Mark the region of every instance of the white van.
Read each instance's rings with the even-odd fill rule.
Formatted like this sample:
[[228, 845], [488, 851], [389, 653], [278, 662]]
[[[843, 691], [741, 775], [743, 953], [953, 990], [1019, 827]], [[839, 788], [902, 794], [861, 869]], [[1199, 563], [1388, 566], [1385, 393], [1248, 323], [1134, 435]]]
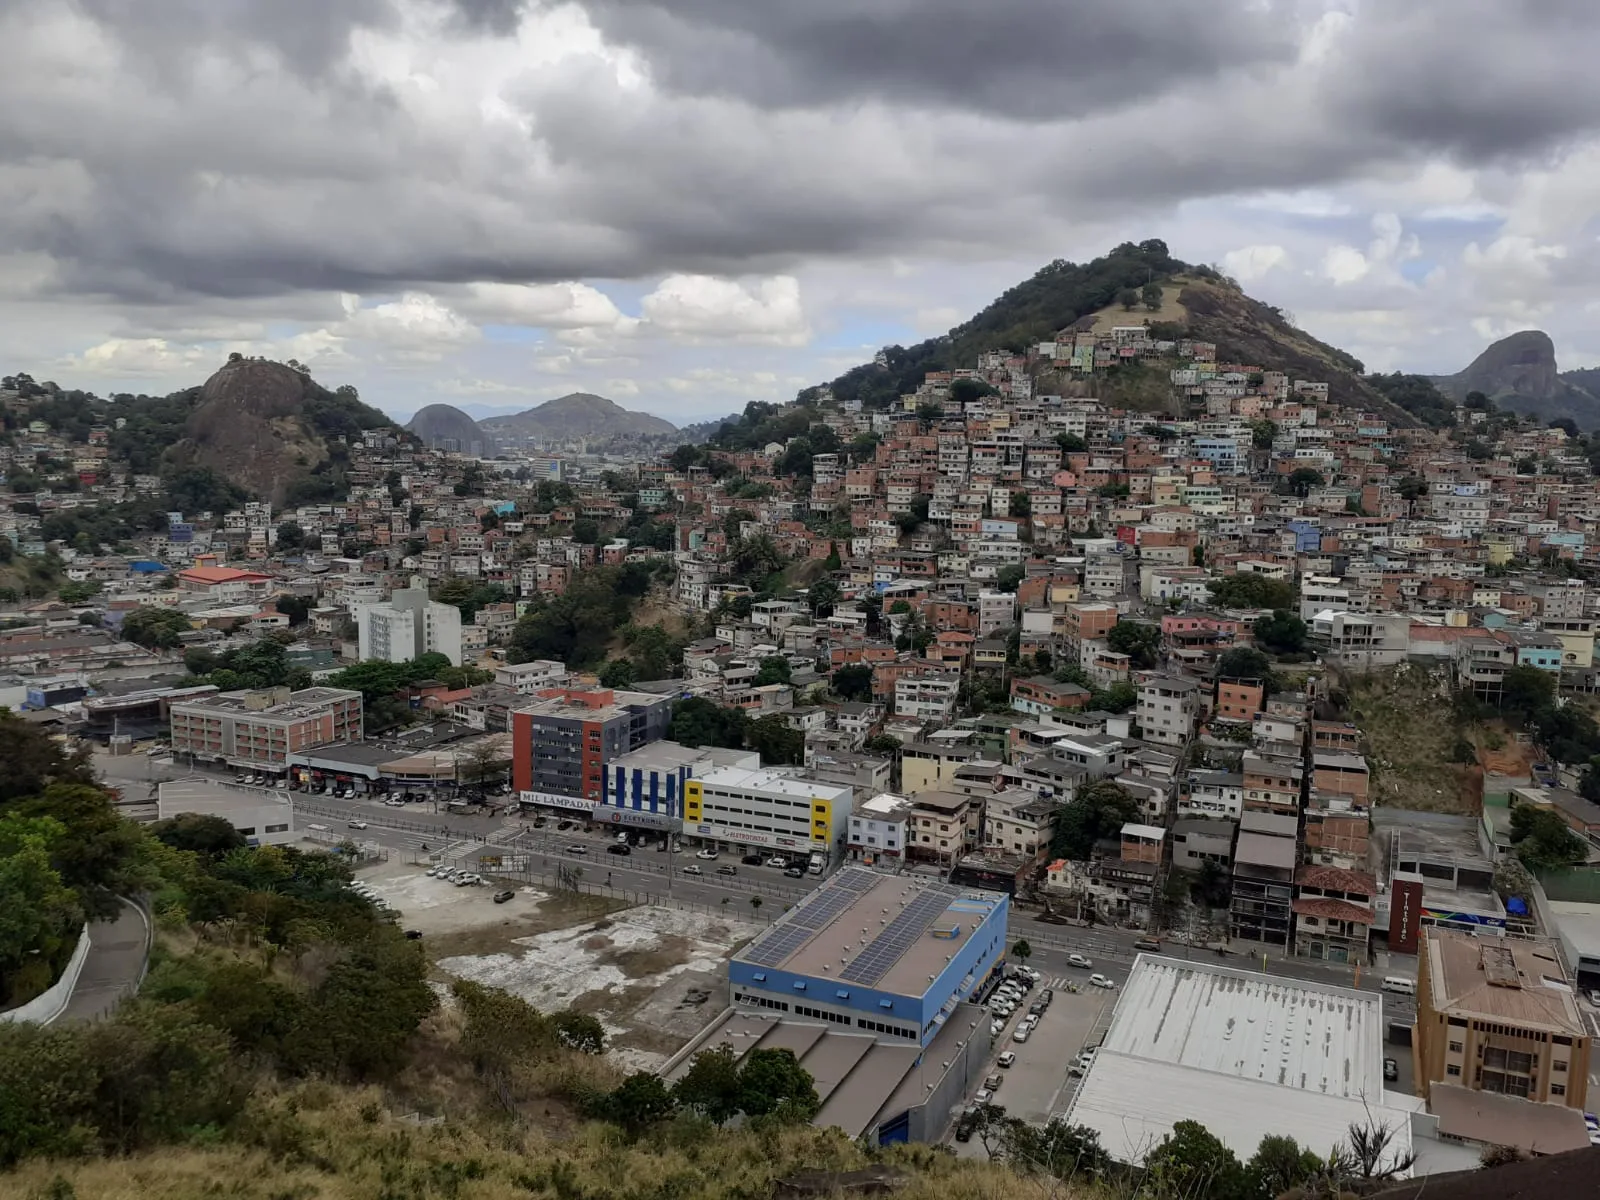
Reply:
[[1388, 992], [1411, 996], [1416, 995], [1416, 986], [1414, 980], [1400, 976], [1388, 976], [1383, 979], [1382, 990]]

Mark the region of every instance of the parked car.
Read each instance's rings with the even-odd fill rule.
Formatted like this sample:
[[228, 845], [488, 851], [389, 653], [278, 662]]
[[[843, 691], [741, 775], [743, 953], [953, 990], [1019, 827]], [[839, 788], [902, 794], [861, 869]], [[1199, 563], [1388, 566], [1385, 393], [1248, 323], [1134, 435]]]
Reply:
[[557, 831], [565, 831], [571, 828], [573, 824], [573, 822], [569, 820], [560, 820], [557, 825]]
[[999, 1055], [996, 1061], [999, 1067], [1008, 1069], [1016, 1063], [1017, 1055], [1013, 1051], [1005, 1051]]
[[998, 1073], [992, 1073], [985, 1078], [983, 1087], [993, 1093], [999, 1089], [1003, 1081], [1003, 1076]]
[[564, 853], [575, 855], [586, 855], [589, 847], [576, 843], [565, 846]]
[[544, 828], [548, 822], [546, 817], [542, 816], [539, 816], [534, 819], [532, 823], [535, 828]]
[[1031, 1027], [1025, 1025], [1018, 1028], [1013, 1034], [1013, 1041], [1020, 1044], [1027, 1042], [1031, 1033]]
[[792, 866], [784, 870], [784, 876], [791, 878], [803, 878], [806, 873], [804, 867]]
[[421, 939], [423, 935], [420, 930], [412, 929], [404, 930], [404, 937], [409, 940], [417, 940]]
[[1590, 989], [1588, 992], [1588, 999], [1590, 1003], [1600, 1009], [1600, 989]]
[[706, 848], [696, 852], [695, 857], [701, 860], [710, 861], [717, 860], [718, 854], [714, 849]]
[[515, 895], [514, 891], [506, 890], [495, 894], [492, 901], [497, 904], [503, 904], [513, 899]]
[[784, 868], [788, 866], [788, 861], [786, 857], [780, 855], [776, 855], [769, 858], [766, 863], [767, 867], [780, 868]]
[[762, 854], [756, 853], [742, 855], [740, 862], [745, 865], [761, 866], [763, 862]]
[[1040, 993], [1039, 1001], [1047, 1006], [1053, 999], [1053, 989], [1047, 988]]
[[1029, 1006], [1028, 1011], [1029, 1016], [1038, 1016], [1042, 1014], [1046, 1006], [1044, 1001], [1042, 999], [1033, 1001]]
[[1383, 1060], [1383, 1078], [1387, 1081], [1397, 1081], [1399, 1077], [1399, 1070], [1397, 1060], [1386, 1056]]
[[993, 1098], [993, 1094], [988, 1088], [980, 1088], [976, 1093], [974, 1099], [976, 1103], [980, 1104], [989, 1103]]
[[631, 854], [631, 847], [624, 842], [614, 842], [607, 845], [605, 849], [605, 853], [616, 855], [626, 856]]
[[1116, 986], [1115, 982], [1108, 977], [1102, 974], [1097, 973], [1090, 976], [1089, 982], [1092, 986], [1110, 989], [1114, 989]]
[[997, 1020], [991, 1023], [991, 1037], [998, 1037], [1002, 1035], [1004, 1031], [1004, 1025], [1003, 1021]]
[[687, 875], [696, 876], [703, 876], [703, 870], [698, 864], [691, 864], [682, 868], [682, 872]]
[[1067, 957], [1067, 962], [1069, 966], [1082, 969], [1087, 969], [1092, 968], [1092, 960], [1082, 954], [1076, 953], [1069, 953]]
[[716, 874], [723, 876], [733, 876], [737, 875], [737, 868], [730, 864], [724, 864], [716, 867]]

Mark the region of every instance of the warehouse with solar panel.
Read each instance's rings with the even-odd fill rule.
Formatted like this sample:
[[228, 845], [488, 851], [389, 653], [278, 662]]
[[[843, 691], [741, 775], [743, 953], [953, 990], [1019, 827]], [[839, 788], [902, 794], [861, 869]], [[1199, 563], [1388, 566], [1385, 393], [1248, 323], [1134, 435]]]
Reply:
[[669, 1080], [686, 1070], [695, 1053], [717, 1045], [730, 1045], [740, 1056], [752, 1049], [791, 1048], [814, 1079], [822, 1105], [815, 1122], [883, 1142], [935, 1139], [983, 1065], [988, 1047], [987, 1013], [971, 1001], [1003, 967], [1009, 900], [1007, 895], [847, 866], [789, 911], [729, 961], [729, 1008], [667, 1066]]

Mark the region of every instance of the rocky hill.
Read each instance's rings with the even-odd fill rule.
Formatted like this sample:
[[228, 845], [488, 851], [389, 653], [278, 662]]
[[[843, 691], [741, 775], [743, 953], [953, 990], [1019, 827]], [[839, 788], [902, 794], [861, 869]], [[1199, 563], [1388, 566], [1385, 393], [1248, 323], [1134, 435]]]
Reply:
[[[1003, 294], [974, 317], [944, 335], [910, 347], [887, 346], [876, 362], [855, 368], [827, 385], [837, 399], [859, 398], [867, 407], [884, 407], [919, 384], [926, 372], [972, 365], [982, 351], [999, 349], [1020, 352], [1068, 327], [1088, 327], [1110, 314], [1116, 324], [1150, 320], [1173, 336], [1187, 336], [1217, 343], [1219, 358], [1329, 383], [1331, 399], [1380, 413], [1397, 424], [1414, 425], [1418, 420], [1367, 380], [1362, 362], [1296, 327], [1282, 311], [1255, 300], [1210, 268], [1190, 265], [1173, 258], [1161, 240], [1120, 245], [1107, 255], [1082, 265], [1058, 260]], [[1165, 380], [1148, 370], [1115, 373], [1076, 384], [1109, 401], [1137, 408], [1159, 408], [1171, 392]], [[1141, 305], [1126, 311], [1117, 300], [1128, 291], [1139, 294], [1150, 284], [1160, 285], [1162, 303], [1154, 314]]]
[[486, 418], [478, 423], [481, 430], [503, 441], [525, 446], [560, 446], [582, 441], [597, 449], [614, 444], [643, 443], [654, 439], [671, 440], [678, 430], [671, 423], [649, 414], [627, 410], [606, 398], [588, 393], [572, 393], [516, 414]]
[[1569, 417], [1585, 430], [1600, 427], [1600, 372], [1589, 370], [1559, 372], [1552, 339], [1541, 330], [1523, 330], [1491, 344], [1466, 369], [1454, 375], [1433, 378], [1440, 390], [1458, 402], [1474, 391], [1487, 395], [1499, 408], [1548, 420]]
[[352, 387], [333, 392], [316, 383], [303, 369], [262, 359], [242, 358], [230, 360], [200, 387], [196, 405], [184, 424], [183, 437], [168, 454], [175, 464], [203, 466], [276, 505], [293, 504], [342, 493], [342, 481], [329, 447], [331, 439], [359, 436], [362, 430], [385, 427], [399, 430], [387, 416], [360, 402]]
[[474, 419], [460, 409], [447, 404], [432, 404], [418, 410], [405, 427], [415, 434], [428, 446], [470, 452], [474, 442], [483, 442], [483, 435]]

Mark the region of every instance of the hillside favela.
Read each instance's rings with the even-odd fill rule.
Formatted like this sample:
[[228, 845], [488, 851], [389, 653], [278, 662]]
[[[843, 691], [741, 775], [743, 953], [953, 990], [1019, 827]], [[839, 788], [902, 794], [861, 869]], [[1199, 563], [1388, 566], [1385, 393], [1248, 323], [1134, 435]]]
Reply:
[[[865, 1195], [920, 1200], [1559, 1200], [1600, 1195], [1600, 350], [1592, 339], [1595, 199], [1587, 98], [1539, 150], [1535, 201], [1478, 119], [1482, 97], [1420, 93], [1458, 18], [1225, 4], [1144, 18], [1010, 1], [983, 15], [933, 1], [773, 14], [703, 5], [333, 4], [317, 19], [246, 2], [212, 14], [161, 0], [142, 13], [24, 3], [0, 18], [20, 61], [71, 52], [105, 78], [18, 71], [1, 118], [21, 181], [0, 234], [0, 1196], [31, 1200], [818, 1200]], [[1263, 140], [1284, 120], [1322, 160], [1203, 181], [1165, 126], [1181, 96]], [[1348, 106], [1353, 78], [1375, 111], [1393, 105], [1394, 157], [1345, 158], [1317, 98]], [[1011, 29], [1013, 62], [908, 62], [935, 30], [977, 44], [979, 16]], [[1479, 36], [1523, 64], [1600, 49], [1590, 13], [1565, 34]], [[1105, 78], [1109, 46], [1163, 77], [1122, 110], [1059, 77]], [[1005, 198], [958, 181], [981, 164], [963, 121], [1017, 147]], [[1067, 123], [1093, 185], [1021, 167]], [[830, 181], [826, 198], [720, 115], [760, 123]], [[79, 166], [95, 184], [61, 183], [38, 222], [28, 174], [45, 162]], [[1534, 121], [1539, 88], [1485, 69], [1477, 85]], [[1441, 40], [1409, 80], [1381, 48], [1422, 28]], [[943, 192], [896, 171], [911, 138]], [[1152, 145], [1136, 170], [1099, 122]], [[882, 216], [860, 189], [907, 189]], [[251, 123], [278, 104], [306, 128]], [[332, 166], [317, 120], [351, 150]], [[225, 151], [208, 119], [240, 123]]]

